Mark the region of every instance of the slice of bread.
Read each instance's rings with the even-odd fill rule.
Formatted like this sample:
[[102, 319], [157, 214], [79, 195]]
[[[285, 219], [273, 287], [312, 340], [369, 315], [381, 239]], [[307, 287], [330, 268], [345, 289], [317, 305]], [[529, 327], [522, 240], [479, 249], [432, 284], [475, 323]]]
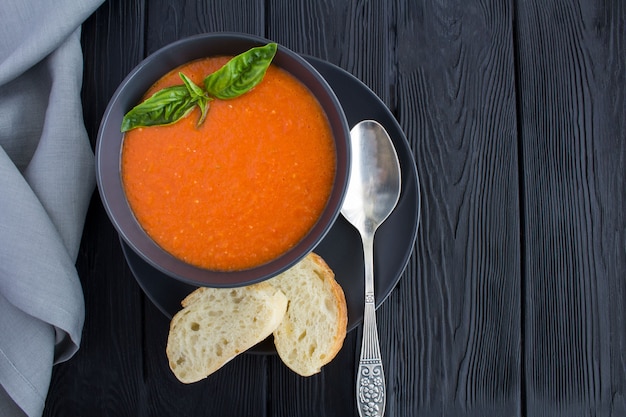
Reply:
[[284, 294], [265, 281], [251, 286], [236, 288], [198, 288], [181, 302], [183, 308], [171, 320], [166, 350], [170, 367], [175, 376], [183, 383], [191, 383], [199, 381], [222, 367], [225, 363], [269, 336], [281, 322], [285, 314], [288, 302]]
[[276, 349], [283, 362], [292, 370], [301, 376], [309, 376], [319, 372], [321, 368], [335, 357], [341, 348], [346, 335], [347, 325], [347, 307], [344, 292], [335, 280], [333, 272], [318, 254], [311, 253], [295, 266], [268, 281], [272, 285], [284, 292], [289, 300], [286, 316], [273, 333]]

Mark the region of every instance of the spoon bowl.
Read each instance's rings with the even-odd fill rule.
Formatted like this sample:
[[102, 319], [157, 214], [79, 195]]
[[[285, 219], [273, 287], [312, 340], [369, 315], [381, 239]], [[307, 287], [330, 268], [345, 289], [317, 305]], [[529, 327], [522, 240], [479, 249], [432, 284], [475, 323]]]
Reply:
[[401, 187], [400, 167], [396, 151], [387, 132], [381, 124], [373, 120], [365, 120], [354, 126], [350, 132], [351, 140], [352, 163], [348, 188], [341, 210], [342, 215], [362, 233], [366, 232], [372, 233], [384, 222], [394, 209], [399, 199]]
[[360, 416], [383, 416], [386, 402], [386, 387], [378, 339], [375, 311], [373, 247], [375, 231], [387, 218], [395, 208], [399, 199], [401, 190], [401, 174], [397, 153], [387, 132], [381, 124], [373, 120], [363, 120], [351, 129], [351, 144], [352, 162], [348, 187], [341, 211], [342, 215], [359, 231], [363, 242], [365, 274], [365, 303], [363, 321], [363, 335], [357, 379], [357, 403]]

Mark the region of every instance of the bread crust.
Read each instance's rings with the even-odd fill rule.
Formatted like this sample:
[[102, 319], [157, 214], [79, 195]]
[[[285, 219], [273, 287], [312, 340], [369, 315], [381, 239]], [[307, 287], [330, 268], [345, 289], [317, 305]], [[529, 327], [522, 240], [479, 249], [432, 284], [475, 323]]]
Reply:
[[309, 257], [320, 269], [325, 271], [324, 275], [331, 287], [336, 306], [339, 312], [336, 325], [335, 343], [329, 351], [329, 355], [330, 357], [327, 363], [334, 359], [342, 347], [346, 336], [347, 330], [348, 315], [347, 314], [347, 303], [345, 298], [345, 294], [342, 287], [338, 283], [335, 278], [335, 274], [323, 259], [323, 258], [315, 253], [311, 253]]
[[318, 254], [311, 253], [289, 270], [269, 280], [246, 287], [230, 288], [198, 288], [181, 301], [182, 308], [171, 320], [166, 352], [171, 370], [182, 383], [190, 383], [199, 381], [221, 368], [226, 362], [273, 334], [277, 352], [287, 367], [301, 376], [309, 376], [321, 371], [321, 367], [333, 360], [341, 349], [346, 336], [348, 319], [345, 295], [341, 286], [336, 282], [334, 272]]
[[[274, 341], [279, 355], [285, 364], [293, 371], [302, 376], [309, 376], [320, 372], [322, 367], [334, 359], [341, 349], [346, 336], [348, 316], [345, 295], [341, 286], [336, 282], [334, 273], [321, 256], [311, 252], [299, 264], [269, 281], [273, 285], [283, 291], [290, 301], [283, 321], [274, 332]], [[320, 290], [317, 286], [317, 293], [310, 294], [312, 301], [310, 306], [304, 299], [299, 281], [308, 280], [314, 280], [319, 278], [323, 283]], [[318, 323], [310, 323], [306, 320], [308, 316], [318, 318], [326, 322], [319, 327], [332, 329], [332, 335], [319, 334]], [[317, 299], [322, 297], [324, 301], [332, 300], [332, 308], [325, 307], [323, 302]], [[320, 310], [331, 310], [333, 314], [318, 314]], [[314, 347], [314, 352], [309, 352], [309, 346]], [[306, 288], [315, 292], [315, 288]], [[317, 347], [324, 347], [320, 352]]]

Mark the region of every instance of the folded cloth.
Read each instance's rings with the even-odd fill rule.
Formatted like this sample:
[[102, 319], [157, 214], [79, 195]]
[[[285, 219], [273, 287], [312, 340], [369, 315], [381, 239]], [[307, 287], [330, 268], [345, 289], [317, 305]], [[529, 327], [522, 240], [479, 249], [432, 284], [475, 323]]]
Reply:
[[93, 155], [83, 122], [80, 94], [83, 67], [80, 40], [80, 27], [83, 22], [104, 0], [58, 0], [50, 3], [37, 0], [1, 0], [0, 6], [0, 416], [39, 416], [43, 413], [53, 365], [70, 358], [79, 347], [84, 319], [84, 299], [75, 264], [88, 204], [94, 188]]

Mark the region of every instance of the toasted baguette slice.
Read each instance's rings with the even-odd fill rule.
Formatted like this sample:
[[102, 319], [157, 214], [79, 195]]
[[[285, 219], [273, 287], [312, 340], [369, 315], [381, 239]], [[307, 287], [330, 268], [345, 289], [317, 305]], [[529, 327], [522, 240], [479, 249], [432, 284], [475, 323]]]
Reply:
[[279, 324], [285, 315], [288, 301], [284, 294], [267, 283], [263, 282], [249, 286], [238, 288], [198, 288], [181, 302], [183, 308], [171, 320], [166, 350], [171, 370], [182, 383], [192, 383], [203, 379], [220, 368], [231, 359], [268, 337]]
[[309, 376], [321, 371], [321, 367], [330, 362], [340, 350], [346, 335], [347, 323], [347, 309], [345, 296], [343, 290], [335, 280], [333, 272], [318, 254], [311, 253], [292, 268], [269, 280], [270, 284], [281, 290], [289, 300], [287, 312], [282, 322], [273, 333], [276, 349], [283, 362], [292, 370], [302, 376]]

